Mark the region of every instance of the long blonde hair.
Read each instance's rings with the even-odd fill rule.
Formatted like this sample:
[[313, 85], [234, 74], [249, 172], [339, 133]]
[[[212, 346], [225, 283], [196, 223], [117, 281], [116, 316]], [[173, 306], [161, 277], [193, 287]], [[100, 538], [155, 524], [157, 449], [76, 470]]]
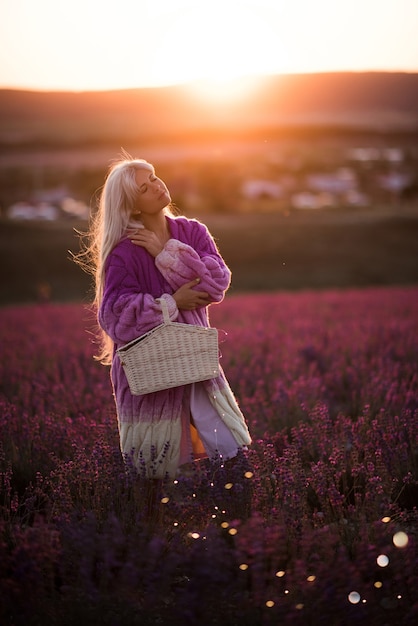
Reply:
[[[76, 262], [86, 271], [93, 275], [95, 284], [95, 293], [94, 304], [97, 312], [99, 310], [103, 296], [106, 260], [113, 249], [124, 236], [129, 229], [138, 227], [138, 222], [134, 216], [139, 191], [135, 176], [137, 170], [144, 169], [154, 172], [153, 165], [142, 159], [135, 159], [124, 153], [122, 158], [111, 165], [101, 192], [97, 211], [92, 217], [86, 243], [82, 242], [82, 250], [75, 258]], [[105, 332], [101, 330], [101, 350], [97, 358], [104, 364], [110, 364], [113, 351], [113, 341]], [[167, 214], [171, 210], [167, 208]]]

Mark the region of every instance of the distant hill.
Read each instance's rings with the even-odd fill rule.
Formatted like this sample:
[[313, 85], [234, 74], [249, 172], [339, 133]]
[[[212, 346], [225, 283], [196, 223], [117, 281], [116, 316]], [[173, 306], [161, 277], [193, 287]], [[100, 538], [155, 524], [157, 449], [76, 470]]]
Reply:
[[277, 76], [265, 78], [253, 92], [242, 100], [222, 105], [197, 98], [188, 86], [137, 89], [100, 92], [43, 92], [12, 90], [0, 90], [0, 143], [4, 146], [41, 143], [52, 144], [105, 143], [127, 139], [131, 142], [159, 137], [174, 138], [214, 133], [255, 133], [261, 129], [291, 126], [327, 126], [392, 130], [418, 130], [418, 73], [333, 73]]

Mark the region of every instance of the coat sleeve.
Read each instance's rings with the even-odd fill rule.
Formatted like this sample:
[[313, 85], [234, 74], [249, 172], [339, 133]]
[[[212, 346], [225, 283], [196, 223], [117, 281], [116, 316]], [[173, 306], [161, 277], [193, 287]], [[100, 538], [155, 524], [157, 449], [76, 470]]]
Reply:
[[156, 258], [156, 265], [174, 291], [186, 283], [200, 277], [199, 290], [208, 292], [210, 299], [214, 302], [220, 302], [229, 286], [231, 278], [231, 273], [221, 256], [212, 237], [205, 225], [195, 221], [193, 225], [193, 231], [190, 238], [190, 244], [172, 238], [167, 242], [162, 251]]
[[[124, 258], [116, 254], [111, 254], [106, 265], [104, 293], [98, 313], [98, 320], [101, 327], [114, 342], [119, 345], [124, 344], [149, 331], [163, 322], [163, 317], [160, 303], [151, 295], [142, 291], [136, 275]], [[170, 317], [173, 321], [178, 315], [177, 305], [173, 297], [168, 293], [161, 296], [166, 300]]]

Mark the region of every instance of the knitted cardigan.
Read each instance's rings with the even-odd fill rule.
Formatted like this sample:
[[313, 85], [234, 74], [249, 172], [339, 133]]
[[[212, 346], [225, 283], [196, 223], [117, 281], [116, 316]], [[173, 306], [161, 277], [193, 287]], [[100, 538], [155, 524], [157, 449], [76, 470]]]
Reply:
[[[105, 267], [105, 280], [103, 298], [98, 314], [99, 324], [115, 343], [111, 370], [111, 378], [116, 406], [122, 450], [125, 455], [131, 455], [134, 465], [149, 477], [173, 476], [177, 470], [180, 453], [180, 442], [185, 422], [182, 418], [183, 407], [189, 391], [188, 386], [178, 387], [140, 396], [133, 396], [130, 392], [125, 374], [116, 351], [120, 346], [149, 331], [163, 322], [161, 306], [155, 299], [162, 297], [167, 301], [170, 320], [209, 327], [208, 306], [191, 311], [179, 310], [172, 295], [182, 284], [200, 277], [199, 290], [206, 291], [213, 302], [221, 302], [230, 283], [231, 274], [219, 253], [207, 228], [200, 222], [182, 217], [166, 217], [171, 237], [155, 260], [144, 248], [135, 245], [127, 238], [121, 240], [108, 256]], [[246, 423], [221, 368], [219, 377], [202, 383], [212, 404], [241, 447], [252, 442]]]

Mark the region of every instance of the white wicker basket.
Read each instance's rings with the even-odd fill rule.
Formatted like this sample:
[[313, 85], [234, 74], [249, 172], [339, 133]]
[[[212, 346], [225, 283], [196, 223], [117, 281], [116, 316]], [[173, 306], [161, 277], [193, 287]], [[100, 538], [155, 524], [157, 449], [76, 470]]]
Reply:
[[121, 361], [132, 395], [140, 395], [213, 378], [219, 376], [219, 358], [218, 335], [218, 329], [173, 322], [169, 318], [167, 304], [162, 297], [159, 301], [162, 307], [164, 322], [144, 335], [135, 339], [116, 351]]

